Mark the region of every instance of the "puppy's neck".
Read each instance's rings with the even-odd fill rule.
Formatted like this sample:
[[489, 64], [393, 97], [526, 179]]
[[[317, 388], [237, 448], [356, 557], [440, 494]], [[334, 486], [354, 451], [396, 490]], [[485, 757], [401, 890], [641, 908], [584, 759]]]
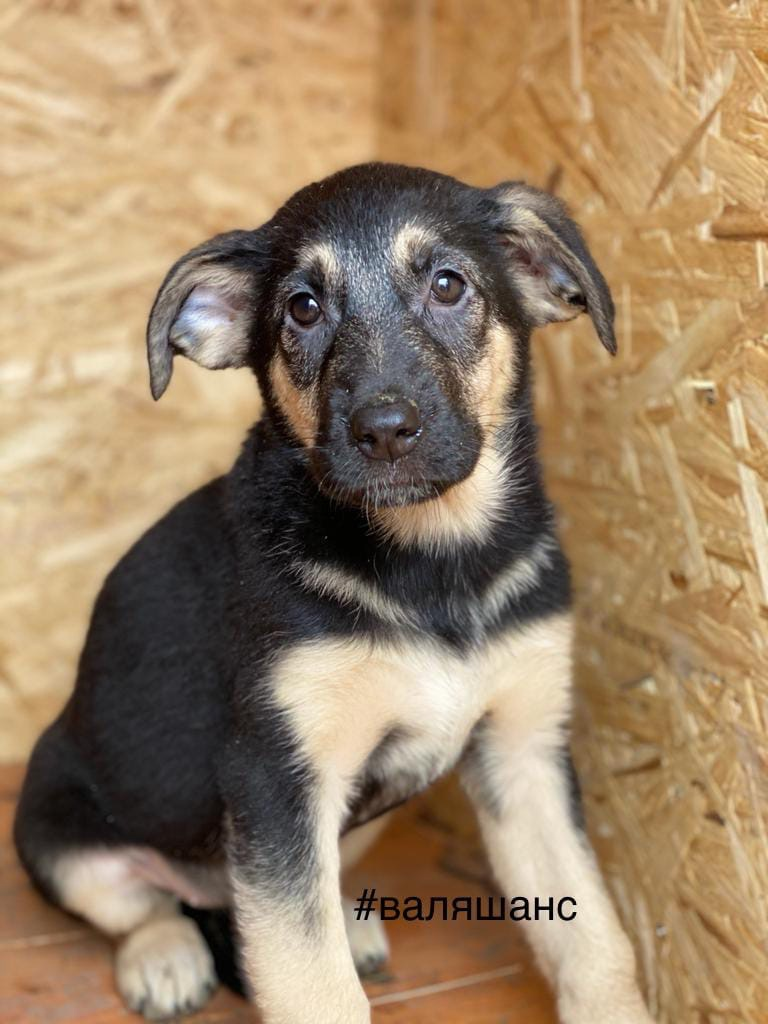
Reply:
[[397, 541], [401, 546], [437, 550], [446, 550], [466, 542], [483, 543], [503, 516], [512, 497], [513, 483], [504, 457], [495, 446], [487, 445], [482, 449], [478, 462], [470, 475], [438, 497], [410, 506], [380, 509], [371, 514], [371, 524], [383, 537]]

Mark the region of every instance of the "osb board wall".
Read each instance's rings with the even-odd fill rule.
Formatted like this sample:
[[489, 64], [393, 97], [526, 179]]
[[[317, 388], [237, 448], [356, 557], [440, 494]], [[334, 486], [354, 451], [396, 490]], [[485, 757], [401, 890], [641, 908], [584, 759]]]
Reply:
[[0, 173], [0, 345], [0, 475], [2, 479], [0, 599], [0, 759], [19, 759], [69, 691], [89, 608], [105, 571], [142, 530], [180, 495], [227, 466], [259, 404], [254, 384], [244, 372], [211, 374], [178, 360], [171, 391], [157, 407], [149, 398], [143, 343], [145, 320], [155, 289], [172, 261], [193, 245], [220, 230], [258, 225], [293, 189], [342, 165], [372, 157], [374, 141], [376, 13], [366, 0], [309, 3], [301, 0], [61, 0], [5, 5], [0, 16]]
[[765, 507], [768, 485], [768, 5], [753, 2], [531, 0], [527, 3], [446, 1], [440, 4], [390, 3], [391, 45], [402, 61], [384, 68], [382, 152], [390, 158], [428, 164], [483, 185], [514, 176], [553, 188], [569, 202], [583, 226], [617, 299], [620, 354], [613, 362], [599, 348], [588, 324], [550, 328], [536, 340], [537, 383], [548, 476], [575, 571], [579, 628], [577, 750], [592, 831], [624, 918], [636, 942], [646, 990], [662, 1021], [689, 1024], [767, 1022], [768, 849], [766, 735], [768, 728], [768, 532]]

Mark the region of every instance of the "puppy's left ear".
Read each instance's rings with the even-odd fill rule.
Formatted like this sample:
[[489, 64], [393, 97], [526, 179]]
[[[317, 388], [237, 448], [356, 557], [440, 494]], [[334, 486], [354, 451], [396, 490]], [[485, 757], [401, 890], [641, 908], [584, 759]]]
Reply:
[[492, 202], [491, 213], [494, 228], [498, 231], [510, 255], [510, 269], [525, 311], [534, 325], [573, 319], [583, 312], [589, 313], [601, 342], [611, 354], [615, 354], [617, 347], [614, 329], [615, 310], [608, 286], [591, 256], [578, 227], [569, 216], [563, 203], [551, 195], [520, 182], [505, 182], [485, 192]]
[[159, 290], [151, 311], [147, 331], [147, 348], [152, 396], [157, 400], [163, 395], [171, 379], [174, 354], [181, 354], [204, 366], [213, 369], [242, 366], [246, 362], [251, 342], [252, 324], [260, 276], [266, 259], [266, 247], [260, 231], [233, 231], [215, 237], [191, 250], [172, 267]]

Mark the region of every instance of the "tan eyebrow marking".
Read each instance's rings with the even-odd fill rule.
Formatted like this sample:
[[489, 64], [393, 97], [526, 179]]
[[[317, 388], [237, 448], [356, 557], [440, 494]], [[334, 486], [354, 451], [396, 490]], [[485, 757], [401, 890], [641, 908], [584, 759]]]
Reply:
[[326, 241], [321, 241], [308, 244], [300, 249], [297, 255], [297, 265], [304, 270], [319, 269], [325, 280], [334, 286], [342, 279], [342, 269], [338, 254], [332, 244]]
[[407, 266], [420, 250], [425, 250], [439, 242], [438, 236], [425, 226], [409, 222], [398, 231], [393, 240], [391, 248], [391, 255], [396, 264], [400, 266]]

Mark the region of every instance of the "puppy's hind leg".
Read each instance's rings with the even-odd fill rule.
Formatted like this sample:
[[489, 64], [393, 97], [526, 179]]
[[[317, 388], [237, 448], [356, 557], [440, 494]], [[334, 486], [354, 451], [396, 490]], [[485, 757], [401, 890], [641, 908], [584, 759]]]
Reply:
[[101, 931], [120, 940], [116, 956], [116, 984], [128, 1006], [151, 1020], [163, 1019], [199, 1009], [208, 999], [217, 983], [211, 954], [196, 924], [181, 914], [177, 896], [158, 887], [154, 879], [172, 884], [170, 869], [165, 870], [163, 858], [153, 851], [128, 847], [84, 849], [54, 855], [45, 867], [46, 887], [62, 907], [82, 917]]
[[[354, 900], [345, 896], [343, 900], [344, 916], [346, 932], [356, 969], [362, 978], [380, 971], [389, 956], [389, 945], [385, 929], [378, 912], [372, 913], [370, 917], [360, 918], [355, 912]], [[389, 821], [389, 814], [384, 814], [346, 833], [340, 842], [340, 850], [342, 873], [353, 867], [376, 841]]]

